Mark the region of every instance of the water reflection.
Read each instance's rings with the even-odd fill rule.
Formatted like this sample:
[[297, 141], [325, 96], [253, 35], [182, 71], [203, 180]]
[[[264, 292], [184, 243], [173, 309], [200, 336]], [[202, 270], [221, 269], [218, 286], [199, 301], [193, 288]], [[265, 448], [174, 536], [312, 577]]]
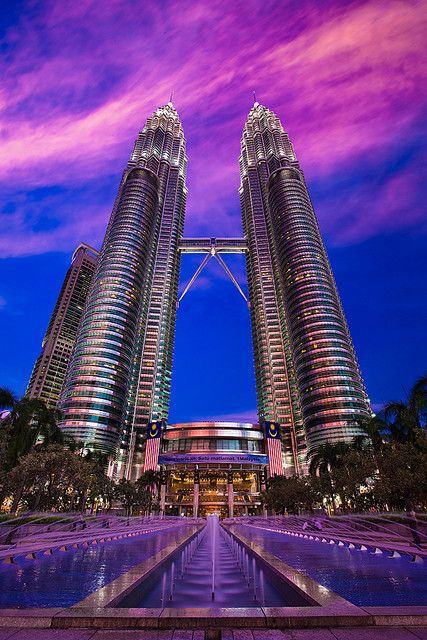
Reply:
[[17, 559], [16, 564], [0, 565], [0, 607], [67, 607], [74, 604], [171, 543], [177, 542], [187, 528], [183, 525], [163, 531], [157, 531], [127, 539], [117, 540], [70, 551], [56, 551], [50, 556], [37, 556], [34, 560]]
[[355, 549], [336, 545], [323, 544], [319, 541], [302, 540], [290, 536], [245, 525], [238, 525], [237, 530], [289, 565], [355, 604], [361, 606], [404, 605], [425, 605], [427, 601], [427, 561], [422, 564], [411, 563], [408, 557], [392, 558], [383, 554], [379, 555], [369, 551], [361, 552]]

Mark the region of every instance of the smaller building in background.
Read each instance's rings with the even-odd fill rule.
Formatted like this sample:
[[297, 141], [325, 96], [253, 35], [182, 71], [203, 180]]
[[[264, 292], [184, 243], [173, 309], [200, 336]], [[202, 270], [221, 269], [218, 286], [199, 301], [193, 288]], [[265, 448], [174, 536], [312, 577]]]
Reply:
[[99, 252], [82, 242], [73, 253], [71, 264], [67, 272], [42, 343], [42, 350], [35, 363], [26, 393], [31, 398], [41, 398], [49, 407], [54, 408], [58, 402], [71, 352], [76, 338], [78, 326], [81, 318], [83, 309], [98, 260]]
[[263, 431], [259, 425], [248, 423], [220, 422], [192, 422], [168, 425], [163, 436], [162, 450], [159, 459], [161, 474], [161, 511], [168, 515], [205, 516], [215, 513], [223, 517], [234, 517], [242, 515], [256, 515], [262, 513], [260, 493], [265, 487], [268, 460], [265, 450], [265, 441]]

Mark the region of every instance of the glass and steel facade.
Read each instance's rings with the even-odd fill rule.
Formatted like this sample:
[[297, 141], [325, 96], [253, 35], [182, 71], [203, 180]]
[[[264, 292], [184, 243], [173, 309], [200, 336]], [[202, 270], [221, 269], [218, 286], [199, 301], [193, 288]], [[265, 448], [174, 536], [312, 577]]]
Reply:
[[186, 192], [185, 181], [186, 164], [185, 141], [181, 124], [171, 103], [157, 110], [147, 122], [137, 139], [130, 159], [123, 175], [105, 238], [63, 389], [61, 407], [64, 413], [62, 429], [89, 448], [97, 448], [118, 458], [117, 474], [130, 476], [132, 467], [142, 458], [143, 439], [142, 429], [153, 415], [167, 416], [175, 313], [174, 305], [170, 303], [178, 286], [179, 254], [175, 247], [179, 242], [183, 224]]
[[260, 419], [270, 419], [281, 423], [285, 474], [304, 471], [307, 456], [320, 445], [329, 442], [347, 441], [362, 433], [356, 422], [370, 414], [369, 405], [337, 289], [304, 178], [289, 138], [275, 114], [255, 102], [244, 127], [240, 162], [241, 176], [241, 197], [244, 229], [249, 249], [247, 256], [259, 411]]
[[45, 334], [42, 344], [42, 350], [35, 363], [26, 392], [27, 396], [31, 398], [39, 398], [45, 402], [48, 407], [52, 408], [56, 407], [64, 381], [67, 367], [74, 344], [86, 300], [99, 255], [98, 251], [83, 243], [76, 248], [73, 254], [71, 264], [67, 272]]
[[147, 423], [161, 421], [166, 423], [168, 418], [179, 275], [180, 267], [180, 253], [178, 249], [183, 230], [187, 189], [185, 181], [187, 168], [186, 144], [182, 126], [176, 111], [170, 103], [164, 107], [158, 109], [148, 121], [136, 142], [132, 162], [137, 157], [158, 176], [159, 212], [156, 240], [151, 253], [150, 287], [146, 291], [145, 308], [142, 316], [144, 325], [139, 332], [129, 390], [129, 396], [125, 414], [117, 468], [115, 472], [116, 477], [124, 476], [134, 480], [142, 474]]

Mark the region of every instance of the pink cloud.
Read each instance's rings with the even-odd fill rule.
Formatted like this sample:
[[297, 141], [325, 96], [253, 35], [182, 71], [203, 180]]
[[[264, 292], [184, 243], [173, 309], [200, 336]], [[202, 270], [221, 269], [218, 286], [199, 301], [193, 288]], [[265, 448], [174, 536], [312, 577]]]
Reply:
[[[327, 180], [346, 167], [357, 173], [357, 164], [375, 159], [379, 164], [411, 134], [427, 105], [427, 68], [422, 59], [427, 28], [426, 4], [415, 0], [395, 0], [390, 2], [322, 3], [322, 11], [290, 2], [261, 4], [252, 0], [229, 5], [222, 1], [183, 3], [174, 0], [163, 5], [147, 0], [138, 12], [129, 0], [115, 0], [101, 5], [91, 0], [68, 4], [51, 0], [37, 14], [23, 15], [19, 25], [8, 31], [5, 41], [10, 51], [0, 63], [0, 72], [5, 80], [0, 91], [2, 154], [0, 158], [0, 182], [20, 190], [60, 185], [70, 187], [120, 173], [137, 132], [153, 108], [166, 101], [172, 89], [183, 121], [189, 148], [189, 191], [186, 233], [195, 234], [240, 235], [241, 229], [237, 190], [239, 185], [238, 162], [240, 136], [254, 86], [262, 102], [275, 109], [288, 129], [309, 180]], [[104, 213], [91, 217], [89, 208], [82, 222], [73, 218], [72, 207], [64, 201], [60, 228], [31, 237], [32, 227], [17, 217], [9, 229], [25, 237], [25, 251], [39, 252], [57, 247], [70, 249], [74, 241], [66, 234], [99, 237]], [[380, 232], [384, 228], [401, 228], [402, 222], [395, 207], [376, 206], [368, 222], [358, 220], [347, 235], [336, 233], [336, 241], [353, 241]], [[377, 199], [397, 190], [393, 182], [378, 189]], [[13, 238], [6, 229], [5, 248]]]
[[415, 229], [419, 232], [427, 232], [427, 221], [424, 208], [419, 196], [422, 190], [425, 162], [421, 159], [415, 165], [404, 168], [380, 184], [376, 183], [375, 176], [372, 176], [372, 183], [368, 182], [357, 188], [346, 198], [334, 194], [321, 202], [317, 209], [322, 229], [335, 244], [351, 244], [381, 233], [391, 233], [401, 230]]

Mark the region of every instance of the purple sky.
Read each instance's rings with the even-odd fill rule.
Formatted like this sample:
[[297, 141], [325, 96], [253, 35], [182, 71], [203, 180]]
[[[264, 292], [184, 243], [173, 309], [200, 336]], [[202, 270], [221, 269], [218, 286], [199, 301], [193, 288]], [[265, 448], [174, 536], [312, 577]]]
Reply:
[[[427, 4], [415, 1], [289, 1], [180, 1], [78, 0], [74, 2], [23, 0], [5, 5], [0, 20], [1, 133], [0, 182], [2, 217], [0, 244], [0, 331], [8, 337], [2, 350], [0, 382], [23, 392], [71, 252], [79, 241], [100, 245], [121, 173], [139, 128], [157, 106], [168, 101], [171, 90], [185, 129], [189, 159], [186, 235], [241, 235], [238, 163], [240, 134], [255, 90], [259, 101], [276, 111], [290, 135], [307, 179], [343, 299], [369, 393], [375, 405], [402, 394], [427, 367], [424, 329], [427, 316], [425, 265], [427, 221], [425, 204], [427, 193], [426, 159], [427, 69], [424, 51], [427, 38]], [[255, 405], [247, 312], [224, 277], [211, 268], [182, 308], [178, 323], [172, 418], [181, 420], [207, 415], [252, 415]], [[198, 339], [205, 356], [185, 359]], [[184, 280], [196, 263], [189, 257], [183, 267]], [[244, 282], [244, 263], [235, 259], [235, 270]], [[229, 393], [229, 376], [238, 381], [232, 398]], [[205, 365], [214, 349], [216, 363]], [[224, 307], [233, 322], [224, 324]]]

